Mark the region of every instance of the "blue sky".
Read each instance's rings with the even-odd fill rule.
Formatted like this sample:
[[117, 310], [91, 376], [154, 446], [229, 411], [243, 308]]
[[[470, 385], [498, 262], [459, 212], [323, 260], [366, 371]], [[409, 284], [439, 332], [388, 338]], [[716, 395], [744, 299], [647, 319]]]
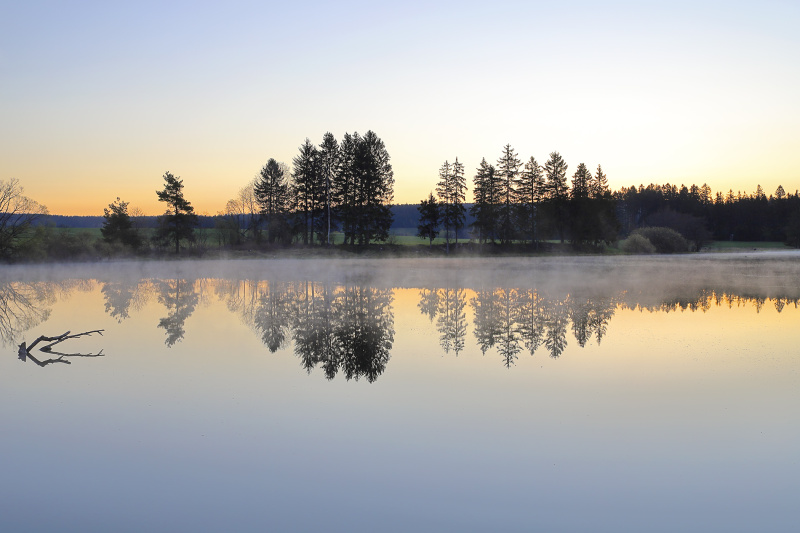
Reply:
[[214, 214], [273, 157], [289, 164], [306, 136], [318, 144], [327, 130], [340, 138], [346, 132], [373, 130], [386, 142], [395, 171], [395, 201], [418, 202], [434, 187], [441, 163], [459, 157], [471, 178], [482, 157], [493, 163], [509, 142], [524, 160], [531, 156], [544, 163], [551, 151], [560, 151], [573, 171], [581, 161], [593, 169], [601, 163], [613, 188], [640, 183], [707, 183], [715, 190], [753, 190], [760, 183], [769, 194], [781, 183], [788, 192], [800, 188], [800, 174], [793, 160], [800, 151], [800, 37], [800, 5], [796, 2], [496, 2], [307, 2], [302, 4], [251, 2], [114, 3], [110, 2], [4, 2], [0, 17], [0, 179], [18, 178], [29, 196], [62, 214], [102, 214], [102, 208], [119, 196], [148, 213], [161, 213], [155, 194], [167, 169], [184, 179], [186, 196], [200, 212]]

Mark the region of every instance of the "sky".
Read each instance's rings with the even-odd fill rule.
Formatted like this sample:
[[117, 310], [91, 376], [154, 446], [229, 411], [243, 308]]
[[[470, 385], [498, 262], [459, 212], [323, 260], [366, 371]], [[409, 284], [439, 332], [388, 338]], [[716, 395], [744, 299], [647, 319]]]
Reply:
[[0, 180], [17, 179], [27, 195], [60, 215], [98, 215], [118, 197], [149, 215], [165, 211], [155, 195], [167, 170], [183, 180], [185, 195], [199, 213], [214, 215], [259, 173], [270, 157], [289, 164], [306, 138], [318, 145], [328, 130], [340, 140], [344, 133], [373, 131], [385, 142], [395, 172], [394, 202], [417, 203], [434, 189], [442, 163], [458, 158], [465, 165], [469, 185], [482, 158], [494, 164], [509, 143], [523, 161], [533, 156], [542, 165], [555, 150], [569, 163], [569, 177], [581, 162], [594, 170], [600, 163], [612, 189], [648, 183], [707, 184], [715, 191], [754, 191], [759, 183], [769, 195], [781, 184], [790, 193], [800, 188], [800, 78], [800, 1], [549, 2], [359, 2], [201, 2], [49, 2], [0, 0]]

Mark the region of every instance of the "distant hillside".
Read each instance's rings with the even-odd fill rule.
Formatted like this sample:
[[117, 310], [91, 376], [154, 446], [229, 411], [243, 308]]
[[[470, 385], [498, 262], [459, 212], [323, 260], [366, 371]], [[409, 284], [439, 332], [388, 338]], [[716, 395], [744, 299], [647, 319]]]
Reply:
[[[36, 225], [50, 225], [59, 228], [101, 228], [105, 220], [103, 216], [76, 216], [54, 215], [49, 215], [38, 220]], [[157, 216], [146, 216], [138, 218], [144, 228], [153, 228], [157, 227]], [[199, 216], [200, 224], [200, 228], [213, 228], [215, 217], [209, 216]]]
[[[101, 228], [104, 221], [104, 216], [77, 216], [49, 215], [39, 220], [38, 225], [49, 225], [60, 228]], [[391, 207], [394, 218], [391, 230], [404, 229], [412, 229], [416, 232], [419, 217], [418, 204], [399, 204]], [[199, 216], [201, 228], [214, 228], [215, 216]], [[144, 227], [157, 227], [157, 216], [147, 216], [140, 219]], [[467, 210], [466, 221], [467, 228], [473, 219], [469, 214], [469, 209], [472, 204], [464, 204]], [[466, 235], [466, 229], [459, 233]]]

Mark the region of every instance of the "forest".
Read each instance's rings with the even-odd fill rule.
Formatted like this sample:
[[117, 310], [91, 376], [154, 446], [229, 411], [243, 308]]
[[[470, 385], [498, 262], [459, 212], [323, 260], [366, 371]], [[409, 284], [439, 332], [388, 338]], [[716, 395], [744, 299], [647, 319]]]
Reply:
[[[245, 184], [217, 215], [199, 217], [183, 192], [183, 181], [168, 171], [163, 176], [163, 189], [154, 192], [166, 206], [163, 216], [149, 217], [119, 198], [104, 207], [102, 217], [52, 217], [44, 206], [25, 196], [18, 180], [0, 181], [0, 260], [15, 261], [106, 258], [124, 256], [200, 255], [219, 250], [282, 250], [290, 248], [334, 248], [356, 252], [374, 248], [415, 243], [437, 253], [509, 250], [514, 252], [663, 253], [698, 251], [712, 241], [770, 241], [800, 248], [800, 193], [787, 193], [781, 185], [768, 195], [759, 184], [751, 195], [741, 191], [713, 192], [708, 185], [643, 184], [611, 190], [601, 165], [593, 171], [580, 162], [570, 176], [568, 164], [558, 152], [551, 152], [542, 165], [532, 156], [523, 162], [511, 146], [506, 145], [493, 165], [483, 157], [471, 180], [472, 203], [465, 202], [469, 191], [466, 168], [457, 158], [443, 163], [429, 194], [416, 205], [393, 205], [394, 176], [387, 147], [372, 130], [363, 135], [345, 133], [340, 142], [328, 131], [318, 145], [306, 138], [290, 166], [271, 157], [252, 180]], [[62, 227], [87, 229], [70, 231]]]

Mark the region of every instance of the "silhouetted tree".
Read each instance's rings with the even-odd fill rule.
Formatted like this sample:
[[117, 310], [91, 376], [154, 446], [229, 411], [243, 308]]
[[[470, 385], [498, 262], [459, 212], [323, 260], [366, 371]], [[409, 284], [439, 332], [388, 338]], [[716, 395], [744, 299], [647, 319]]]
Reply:
[[451, 166], [446, 160], [439, 172], [439, 180], [436, 190], [440, 201], [442, 221], [444, 228], [447, 252], [449, 252], [450, 235], [452, 230], [457, 244], [459, 230], [464, 224], [466, 210], [463, 205], [465, 198], [466, 185], [463, 165], [457, 159]]
[[515, 199], [515, 193], [514, 188], [518, 179], [519, 169], [522, 164], [509, 143], [503, 148], [503, 152], [497, 163], [496, 172], [499, 179], [498, 226], [499, 235], [501, 243], [509, 243], [515, 236], [515, 226], [513, 218], [513, 210]]
[[132, 220], [128, 212], [128, 207], [129, 203], [122, 201], [118, 196], [116, 201], [109, 204], [108, 208], [104, 208], [104, 221], [101, 231], [104, 240], [109, 243], [117, 242], [137, 250], [142, 244], [142, 238], [138, 231], [134, 228]]
[[266, 222], [267, 236], [267, 242], [272, 243], [289, 241], [289, 230], [287, 220], [289, 205], [289, 188], [284, 167], [271, 157], [261, 170], [260, 175], [254, 186], [254, 194], [262, 216]]
[[355, 235], [357, 223], [357, 194], [359, 179], [357, 164], [359, 147], [363, 143], [361, 138], [357, 132], [353, 134], [345, 133], [339, 148], [339, 163], [337, 171], [334, 175], [332, 185], [333, 202], [337, 207], [337, 217], [341, 222], [344, 235], [344, 244], [355, 244]]
[[388, 237], [393, 217], [390, 207], [393, 196], [394, 177], [389, 155], [382, 140], [373, 131], [368, 131], [361, 140], [356, 152], [355, 168], [358, 179], [356, 190], [356, 208], [357, 212], [355, 234], [359, 245], [368, 245], [372, 240], [385, 241]]
[[167, 212], [158, 218], [159, 226], [154, 237], [157, 242], [165, 243], [174, 242], [176, 255], [180, 250], [180, 242], [184, 240], [195, 242], [194, 228], [198, 225], [198, 219], [191, 204], [183, 197], [183, 181], [174, 176], [170, 172], [166, 172], [163, 177], [165, 181], [164, 190], [156, 191], [158, 200], [167, 204]]
[[515, 186], [515, 194], [514, 198], [516, 210], [516, 224], [522, 236], [528, 238], [532, 244], [536, 244], [538, 240], [539, 218], [540, 218], [539, 207], [545, 196], [545, 184], [543, 170], [533, 156], [525, 164], [524, 169], [520, 174]]
[[481, 162], [474, 177], [474, 185], [473, 189], [474, 203], [470, 210], [470, 214], [474, 217], [473, 230], [477, 231], [479, 243], [488, 240], [494, 242], [497, 232], [497, 215], [500, 192], [500, 182], [494, 167], [486, 162], [485, 157]]
[[444, 216], [448, 218], [451, 226], [453, 228], [456, 246], [458, 243], [458, 232], [464, 226], [466, 209], [463, 204], [465, 201], [467, 187], [466, 184], [463, 164], [459, 162], [457, 156], [451, 168], [451, 181], [450, 192], [447, 203], [444, 207]]
[[449, 249], [451, 223], [451, 218], [447, 215], [449, 214], [447, 208], [452, 189], [452, 176], [451, 165], [446, 160], [439, 171], [439, 180], [436, 187], [436, 192], [443, 209], [442, 223], [444, 228], [444, 233], [447, 253]]
[[294, 169], [293, 173], [292, 194], [294, 201], [294, 208], [298, 217], [297, 227], [305, 245], [313, 242], [313, 234], [315, 223], [315, 216], [319, 213], [323, 191], [322, 186], [321, 171], [317, 149], [308, 138], [300, 148], [300, 154], [293, 159]]
[[567, 203], [569, 191], [566, 180], [566, 174], [568, 166], [558, 152], [552, 152], [548, 160], [545, 165], [547, 201], [551, 216], [554, 222], [556, 231], [563, 244], [565, 237], [565, 229], [567, 221]]
[[583, 243], [593, 241], [597, 223], [597, 218], [595, 210], [595, 204], [590, 196], [593, 176], [584, 163], [580, 163], [577, 168], [572, 179], [572, 187], [570, 191], [569, 214], [570, 239], [574, 243]]
[[425, 238], [429, 239], [429, 248], [439, 232], [438, 230], [441, 219], [439, 205], [431, 191], [428, 198], [421, 201], [418, 207], [419, 215], [419, 219], [417, 236], [421, 238]]
[[602, 170], [601, 165], [598, 165], [596, 172], [592, 178], [589, 185], [589, 190], [590, 196], [594, 199], [600, 199], [605, 197], [609, 193], [607, 177]]
[[335, 177], [340, 170], [340, 156], [339, 145], [332, 133], [326, 132], [320, 145], [319, 150], [319, 156], [324, 188], [323, 206], [325, 213], [325, 217], [321, 228], [326, 236], [326, 244], [331, 245], [331, 233], [334, 223], [332, 211], [335, 203], [334, 185], [333, 185]]
[[23, 195], [24, 190], [16, 179], [0, 180], [0, 259], [10, 259], [18, 253], [22, 239], [35, 222], [47, 214], [47, 208]]

